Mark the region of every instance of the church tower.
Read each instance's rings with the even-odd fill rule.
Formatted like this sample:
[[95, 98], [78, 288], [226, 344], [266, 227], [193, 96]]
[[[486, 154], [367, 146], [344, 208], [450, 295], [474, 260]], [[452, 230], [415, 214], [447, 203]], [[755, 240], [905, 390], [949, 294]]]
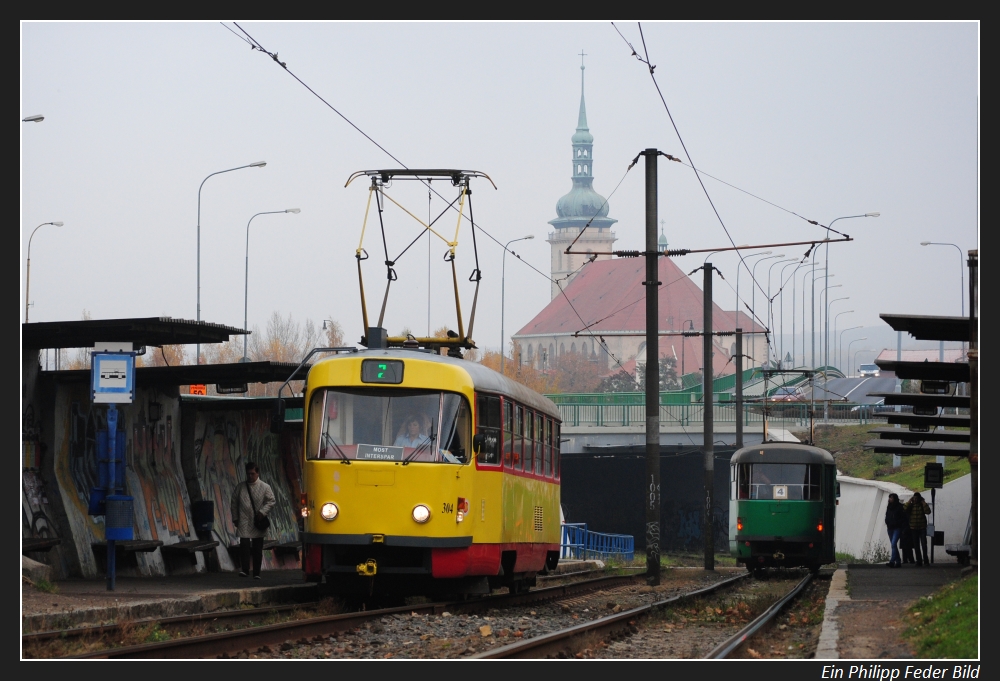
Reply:
[[[584, 76], [585, 66], [581, 64], [581, 96], [577, 129], [571, 139], [573, 159], [572, 186], [571, 191], [559, 199], [556, 208], [558, 217], [548, 222], [555, 228], [546, 241], [551, 245], [551, 297], [555, 298], [572, 280], [592, 251], [611, 251], [616, 237], [610, 227], [618, 221], [608, 217], [609, 208], [606, 199], [593, 189], [593, 139], [587, 123], [584, 90]], [[573, 247], [573, 251], [581, 254], [565, 254], [565, 250], [586, 226], [586, 230]], [[598, 255], [598, 259], [610, 259], [611, 255]]]

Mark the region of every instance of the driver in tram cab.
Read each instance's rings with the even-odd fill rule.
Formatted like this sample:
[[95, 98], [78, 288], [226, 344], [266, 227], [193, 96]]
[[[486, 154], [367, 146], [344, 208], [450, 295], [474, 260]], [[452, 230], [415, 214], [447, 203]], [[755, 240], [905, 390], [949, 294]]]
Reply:
[[415, 448], [429, 442], [428, 436], [422, 433], [422, 427], [420, 417], [416, 415], [409, 415], [402, 424], [401, 431], [394, 442], [394, 446], [399, 446]]

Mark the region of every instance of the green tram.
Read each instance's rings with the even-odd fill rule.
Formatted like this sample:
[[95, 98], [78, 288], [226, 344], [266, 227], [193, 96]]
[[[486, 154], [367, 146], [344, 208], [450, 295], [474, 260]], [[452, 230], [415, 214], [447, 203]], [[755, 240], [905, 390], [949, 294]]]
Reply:
[[816, 573], [820, 566], [835, 561], [834, 527], [838, 492], [835, 461], [829, 452], [813, 446], [787, 443], [767, 443], [740, 449], [731, 457], [730, 470], [731, 486], [729, 520], [729, 538], [731, 554], [751, 571], [774, 567], [805, 567]]

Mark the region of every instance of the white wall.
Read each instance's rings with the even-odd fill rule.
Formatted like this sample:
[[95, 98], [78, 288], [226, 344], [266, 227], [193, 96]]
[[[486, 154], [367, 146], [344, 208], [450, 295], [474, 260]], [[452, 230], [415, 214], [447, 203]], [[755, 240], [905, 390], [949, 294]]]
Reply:
[[[838, 505], [835, 532], [836, 552], [851, 554], [860, 560], [871, 554], [876, 547], [881, 546], [888, 553], [889, 546], [884, 517], [889, 493], [896, 492], [904, 504], [912, 495], [912, 491], [894, 483], [866, 480], [838, 475], [841, 492]], [[948, 483], [936, 493], [936, 529], [944, 532], [945, 544], [962, 543], [969, 516], [971, 500], [971, 476], [964, 476]], [[956, 558], [946, 554], [943, 547], [935, 547], [934, 562], [956, 562]], [[930, 505], [931, 497], [929, 492], [921, 492]]]

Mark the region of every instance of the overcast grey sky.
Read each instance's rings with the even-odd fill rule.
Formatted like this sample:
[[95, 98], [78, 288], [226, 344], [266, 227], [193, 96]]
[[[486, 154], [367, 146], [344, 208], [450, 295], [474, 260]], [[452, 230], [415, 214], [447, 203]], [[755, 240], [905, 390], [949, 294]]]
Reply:
[[[275, 63], [216, 22], [202, 23], [21, 23], [21, 117], [43, 113], [45, 122], [21, 124], [21, 306], [29, 235], [40, 222], [65, 221], [65, 227], [42, 226], [31, 243], [31, 321], [78, 320], [85, 308], [96, 318], [196, 315], [196, 234], [198, 186], [212, 172], [263, 160], [268, 164], [209, 178], [201, 194], [202, 320], [242, 326], [246, 227], [252, 214], [298, 207], [302, 213], [258, 216], [250, 232], [249, 325], [263, 324], [273, 310], [303, 318], [340, 320], [351, 342], [362, 334], [355, 259], [367, 194], [365, 181], [343, 187], [352, 171], [397, 165]], [[692, 160], [706, 172], [824, 225], [837, 217], [879, 211], [882, 217], [839, 221], [835, 226], [856, 240], [830, 247], [831, 301], [846, 295], [839, 327], [883, 325], [878, 313], [960, 314], [960, 257], [955, 247], [920, 247], [923, 240], [955, 243], [964, 251], [978, 246], [979, 28], [978, 23], [645, 23], [642, 30], [658, 82]], [[571, 188], [570, 144], [580, 103], [580, 50], [586, 52], [586, 103], [594, 145], [595, 189], [609, 199], [620, 249], [644, 247], [643, 164], [624, 172], [639, 151], [652, 146], [684, 159], [684, 151], [648, 73], [610, 23], [239, 23], [327, 101], [407, 166], [471, 168], [491, 175], [498, 190], [481, 180], [473, 183], [474, 219], [498, 242], [534, 234], [511, 248], [547, 275], [551, 250], [546, 241], [557, 200]], [[443, 244], [423, 238], [400, 262], [385, 324], [393, 334], [405, 326], [422, 335], [428, 327], [428, 259], [431, 271], [431, 328], [455, 324]], [[659, 209], [672, 248], [709, 248], [730, 243], [690, 168], [660, 160]], [[737, 245], [820, 238], [823, 231], [788, 213], [706, 178], [705, 185]], [[527, 323], [549, 300], [549, 281], [509, 255], [506, 259], [506, 336]], [[483, 235], [478, 240], [483, 279], [474, 337], [480, 347], [500, 346], [501, 248]], [[365, 281], [370, 309], [379, 307], [385, 279], [378, 231], [368, 231]], [[466, 228], [460, 238], [458, 269], [465, 313], [471, 304], [472, 243]], [[397, 211], [386, 211], [386, 225], [397, 254], [420, 227]], [[428, 215], [426, 190], [398, 183], [392, 193], [420, 216]], [[732, 310], [736, 298], [725, 282], [715, 285], [716, 303]], [[736, 279], [735, 255], [712, 258], [730, 283]], [[628, 41], [642, 49], [636, 23], [616, 23]], [[704, 255], [677, 259], [684, 272], [701, 265]], [[439, 214], [445, 204], [435, 197], [429, 210]], [[766, 288], [766, 262], [756, 269]], [[784, 251], [798, 258], [805, 246]]]

